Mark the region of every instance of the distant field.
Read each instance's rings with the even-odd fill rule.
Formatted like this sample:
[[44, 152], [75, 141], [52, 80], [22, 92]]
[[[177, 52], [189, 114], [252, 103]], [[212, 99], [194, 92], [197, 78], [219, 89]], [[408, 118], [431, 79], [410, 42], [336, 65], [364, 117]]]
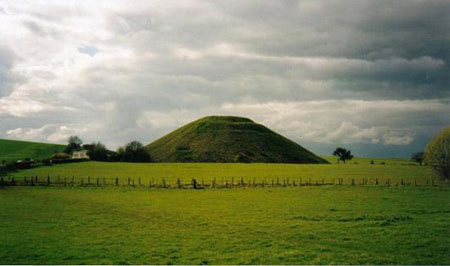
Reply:
[[69, 179], [73, 177], [77, 183], [83, 177], [85, 182], [89, 176], [92, 180], [98, 178], [105, 178], [111, 185], [116, 177], [123, 183], [130, 177], [136, 181], [140, 177], [145, 186], [150, 181], [161, 183], [162, 178], [173, 185], [179, 177], [183, 183], [190, 182], [192, 178], [196, 178], [199, 182], [211, 183], [212, 179], [216, 177], [216, 182], [238, 182], [242, 177], [245, 183], [254, 179], [259, 182], [265, 179], [268, 183], [277, 178], [282, 182], [286, 178], [298, 182], [300, 178], [305, 182], [310, 179], [313, 183], [317, 181], [332, 182], [333, 179], [344, 178], [344, 182], [350, 183], [352, 178], [358, 183], [364, 178], [368, 179], [369, 183], [374, 183], [376, 178], [382, 183], [391, 178], [391, 182], [399, 182], [402, 178], [406, 182], [414, 182], [415, 179], [423, 183], [428, 179], [432, 178], [433, 174], [430, 169], [403, 161], [384, 159], [385, 165], [364, 163], [365, 159], [361, 159], [358, 164], [351, 163], [343, 164], [248, 164], [222, 163], [120, 163], [88, 162], [56, 165], [47, 167], [43, 167], [12, 173], [17, 178], [36, 176], [42, 179], [49, 175], [54, 179], [58, 176]]
[[446, 187], [419, 187], [329, 186], [317, 187], [234, 189], [182, 190], [111, 188], [12, 187], [0, 190], [0, 264], [410, 264], [450, 264], [450, 190]]
[[45, 159], [51, 157], [55, 153], [62, 152], [65, 147], [64, 145], [52, 144], [31, 142], [10, 140], [0, 139], [0, 162], [4, 160], [8, 162], [13, 161], [20, 159], [30, 158], [36, 160]]

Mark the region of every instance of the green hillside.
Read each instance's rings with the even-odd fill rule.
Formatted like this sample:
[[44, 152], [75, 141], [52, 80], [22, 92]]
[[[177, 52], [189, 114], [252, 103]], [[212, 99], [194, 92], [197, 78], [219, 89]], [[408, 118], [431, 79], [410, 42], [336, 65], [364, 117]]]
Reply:
[[146, 146], [154, 162], [253, 162], [276, 163], [327, 163], [327, 161], [317, 156], [296, 143], [276, 133], [264, 126], [256, 123], [249, 119], [240, 117], [222, 116], [208, 116], [192, 122], [174, 131]]
[[4, 160], [8, 162], [15, 160], [29, 158], [36, 160], [45, 159], [51, 157], [55, 153], [62, 152], [66, 146], [62, 145], [56, 144], [41, 143], [22, 141], [0, 139], [0, 162]]

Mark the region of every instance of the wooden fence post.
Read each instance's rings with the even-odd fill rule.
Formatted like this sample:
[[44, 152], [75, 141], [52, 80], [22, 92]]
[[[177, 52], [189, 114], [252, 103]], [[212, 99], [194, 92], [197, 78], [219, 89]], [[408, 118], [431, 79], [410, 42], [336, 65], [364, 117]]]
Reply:
[[355, 185], [354, 180], [353, 178], [352, 181], [352, 185]]
[[48, 174], [47, 179], [47, 185], [50, 186], [51, 180], [50, 182], [50, 177]]
[[403, 187], [404, 184], [403, 177], [401, 180], [401, 184]]
[[179, 177], [177, 180], [177, 184], [178, 188], [181, 188], [181, 181]]
[[231, 185], [233, 188], [234, 184], [234, 177], [232, 177], [231, 181]]
[[117, 187], [119, 183], [119, 180], [116, 176], [115, 183], [116, 188]]
[[216, 177], [214, 177], [212, 181], [212, 188], [214, 188], [216, 184]]
[[194, 178], [193, 177], [192, 182], [193, 188], [196, 189], [198, 188], [196, 179]]
[[96, 179], [97, 186], [99, 186], [99, 178]]
[[374, 184], [378, 185], [379, 184], [378, 179], [377, 177], [376, 179], [376, 183]]
[[88, 184], [86, 185], [90, 185], [90, 176], [88, 176]]
[[166, 188], [166, 182], [165, 178], [162, 178], [162, 184], [163, 188]]

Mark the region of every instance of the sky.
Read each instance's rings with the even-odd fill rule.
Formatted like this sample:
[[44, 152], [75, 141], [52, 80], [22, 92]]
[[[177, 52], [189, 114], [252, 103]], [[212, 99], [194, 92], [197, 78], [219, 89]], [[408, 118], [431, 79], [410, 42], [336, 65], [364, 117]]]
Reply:
[[443, 0], [353, 1], [329, 0], [294, 1], [288, 0], [164, 1], [42, 1], [0, 0], [0, 138], [60, 143], [65, 143], [70, 135], [78, 135], [87, 143], [99, 140], [112, 150], [134, 139], [147, 144], [190, 121], [209, 115], [234, 115], [247, 117], [270, 128], [321, 155], [330, 155], [337, 146], [349, 147], [356, 156], [377, 157], [408, 157], [414, 152], [421, 151], [433, 136], [450, 123], [450, 2]]

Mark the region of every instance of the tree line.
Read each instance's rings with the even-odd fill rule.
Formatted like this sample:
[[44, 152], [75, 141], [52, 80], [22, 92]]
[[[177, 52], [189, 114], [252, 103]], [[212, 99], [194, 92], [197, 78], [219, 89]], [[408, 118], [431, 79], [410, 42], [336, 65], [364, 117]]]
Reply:
[[137, 141], [132, 141], [114, 151], [108, 150], [105, 145], [100, 142], [94, 142], [90, 144], [83, 144], [83, 141], [77, 136], [72, 136], [68, 138], [68, 143], [64, 151], [67, 154], [71, 154], [76, 151], [87, 150], [87, 154], [91, 160], [100, 161], [105, 161], [140, 162], [151, 162], [151, 158], [150, 155], [146, 149], [143, 144]]

